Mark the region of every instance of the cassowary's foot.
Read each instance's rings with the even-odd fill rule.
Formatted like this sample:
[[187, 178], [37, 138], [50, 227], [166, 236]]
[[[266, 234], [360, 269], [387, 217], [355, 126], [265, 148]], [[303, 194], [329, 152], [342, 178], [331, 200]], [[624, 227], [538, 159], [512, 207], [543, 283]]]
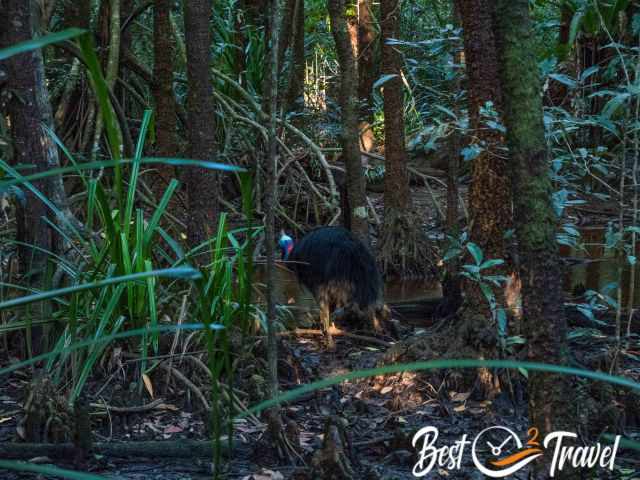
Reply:
[[313, 478], [350, 480], [356, 477], [355, 475], [351, 458], [351, 445], [346, 432], [346, 421], [338, 417], [330, 417], [326, 421], [322, 448], [314, 454], [312, 461], [313, 469]]
[[331, 333], [331, 327], [332, 325], [331, 316], [328, 305], [323, 302], [320, 308], [320, 319], [321, 327], [325, 337], [326, 347], [328, 351], [332, 352], [336, 350], [335, 342], [333, 337]]
[[297, 464], [301, 462], [305, 464], [298, 450], [300, 447], [298, 426], [292, 421], [288, 421], [284, 427], [280, 412], [275, 409], [271, 409], [267, 414], [267, 423], [268, 427], [267, 432], [273, 445], [275, 446], [279, 459], [290, 464]]

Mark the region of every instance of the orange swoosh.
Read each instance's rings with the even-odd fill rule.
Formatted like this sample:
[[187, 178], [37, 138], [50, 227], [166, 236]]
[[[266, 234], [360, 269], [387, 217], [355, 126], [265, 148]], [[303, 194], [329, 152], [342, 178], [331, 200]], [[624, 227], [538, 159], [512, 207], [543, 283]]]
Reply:
[[536, 454], [544, 452], [538, 448], [530, 448], [513, 454], [501, 460], [495, 461], [491, 461], [490, 463], [497, 467], [501, 467], [510, 465], [522, 459], [530, 456]]

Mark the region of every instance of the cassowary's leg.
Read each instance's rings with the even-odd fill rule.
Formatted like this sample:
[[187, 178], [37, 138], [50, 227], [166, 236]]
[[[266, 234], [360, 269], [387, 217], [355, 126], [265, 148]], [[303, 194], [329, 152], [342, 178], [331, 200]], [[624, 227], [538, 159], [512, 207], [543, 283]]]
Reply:
[[331, 334], [331, 319], [329, 303], [326, 299], [321, 298], [319, 302], [320, 310], [320, 317], [321, 327], [325, 336], [327, 347], [327, 349], [332, 351], [335, 350], [335, 345], [334, 340]]

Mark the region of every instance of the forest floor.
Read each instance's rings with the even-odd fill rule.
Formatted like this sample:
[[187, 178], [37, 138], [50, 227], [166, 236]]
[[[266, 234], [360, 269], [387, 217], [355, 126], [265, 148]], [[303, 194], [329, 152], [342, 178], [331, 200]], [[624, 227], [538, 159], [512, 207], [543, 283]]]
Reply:
[[[525, 439], [527, 428], [526, 402], [513, 400], [508, 396], [499, 396], [493, 401], [474, 401], [471, 392], [449, 391], [421, 376], [407, 373], [393, 377], [349, 381], [308, 394], [283, 406], [283, 417], [296, 433], [301, 461], [296, 465], [287, 465], [278, 460], [265, 424], [247, 419], [235, 421], [235, 446], [225, 465], [225, 479], [318, 479], [313, 469], [314, 457], [322, 448], [327, 417], [340, 417], [345, 425], [342, 449], [354, 474], [352, 478], [410, 479], [418, 456], [411, 444], [412, 435], [423, 426], [435, 426], [439, 431], [438, 445], [452, 445], [466, 434], [472, 439], [483, 429], [497, 425], [507, 427]], [[92, 425], [94, 441], [123, 442], [159, 440], [179, 443], [186, 440], [206, 440], [206, 412], [191, 390], [173, 379], [165, 390], [160, 387], [166, 379], [166, 372], [155, 370], [149, 378], [158, 388], [157, 397], [164, 399], [148, 412], [111, 413], [107, 417], [97, 404], [92, 406]], [[337, 350], [333, 353], [326, 351], [321, 336], [286, 336], [280, 341], [282, 389], [287, 390], [304, 383], [360, 369], [375, 367], [385, 355], [385, 347], [337, 336]], [[120, 458], [92, 455], [87, 462], [76, 464], [70, 460], [54, 462], [60, 467], [81, 470], [112, 479], [148, 480], [152, 479], [187, 480], [211, 478], [211, 461], [207, 458]], [[22, 403], [29, 376], [18, 372], [0, 386], [0, 443], [13, 441], [24, 426]], [[141, 396], [120, 379], [114, 378], [108, 388], [104, 388], [105, 380], [90, 384], [91, 396], [96, 397], [96, 389], [103, 390], [98, 396], [107, 405], [113, 402], [124, 407], [152, 402], [146, 392]], [[428, 478], [478, 479], [484, 478], [472, 465], [471, 454], [463, 457], [460, 470], [435, 469]], [[174, 365], [206, 392], [206, 380], [193, 370], [190, 362], [177, 359]], [[627, 452], [617, 461], [628, 473], [640, 468], [637, 457]], [[404, 329], [403, 336], [419, 337], [431, 334], [429, 326], [411, 326]], [[35, 478], [35, 474], [23, 474], [0, 471], [0, 477], [7, 480]], [[640, 469], [629, 476], [618, 470], [610, 477], [598, 472], [599, 478], [640, 478]], [[640, 376], [640, 363], [626, 373]], [[525, 469], [510, 478], [519, 479], [528, 478]], [[51, 461], [45, 457], [31, 461], [46, 465]]]

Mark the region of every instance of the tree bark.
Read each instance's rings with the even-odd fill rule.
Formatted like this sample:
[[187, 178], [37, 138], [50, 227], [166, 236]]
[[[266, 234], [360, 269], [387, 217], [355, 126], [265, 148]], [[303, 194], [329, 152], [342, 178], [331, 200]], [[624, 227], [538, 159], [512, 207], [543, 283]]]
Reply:
[[305, 14], [305, 5], [304, 0], [296, 0], [294, 11], [291, 47], [292, 59], [286, 96], [286, 111], [304, 108], [304, 88], [306, 63], [305, 58], [305, 32], [304, 28]]
[[360, 154], [358, 124], [358, 100], [357, 93], [358, 81], [357, 64], [348, 24], [345, 0], [328, 0], [328, 7], [332, 32], [335, 42], [340, 70], [340, 96], [339, 103], [341, 108], [342, 124], [341, 140], [342, 150], [347, 175], [347, 193], [349, 197], [349, 212], [351, 231], [369, 246], [369, 240], [367, 206], [366, 201], [365, 182]]
[[[43, 126], [53, 129], [53, 116], [46, 83], [42, 50], [36, 50], [16, 55], [0, 63], [0, 68], [8, 73], [6, 87], [10, 95], [6, 103], [6, 114], [10, 121], [10, 129], [13, 142], [13, 165], [20, 164], [31, 167], [24, 173], [33, 174], [54, 169], [60, 167], [58, 150]], [[46, 223], [45, 219], [58, 223], [63, 231], [69, 232], [65, 222], [73, 222], [75, 228], [78, 224], [69, 209], [61, 176], [56, 176], [31, 183], [45, 197], [54, 204], [66, 218], [56, 218], [42, 200], [24, 186], [26, 200], [23, 206], [18, 205], [16, 219], [17, 225], [18, 255], [21, 268], [28, 283], [37, 288], [43, 288], [49, 253], [60, 251], [61, 237]], [[21, 0], [0, 0], [0, 48], [31, 39], [36, 36], [39, 28], [39, 8], [34, 2]], [[32, 332], [32, 337], [28, 338], [28, 346], [35, 355], [46, 348], [46, 337], [42, 336], [42, 330], [38, 328]], [[46, 303], [40, 307], [46, 309]]]
[[[49, 135], [43, 130], [42, 125], [53, 126], [53, 121], [44, 72], [44, 64], [41, 50], [37, 49], [30, 52], [16, 55], [2, 63], [7, 72], [7, 91], [12, 93], [6, 105], [6, 113], [10, 120], [14, 152], [12, 164], [21, 164], [29, 166], [28, 174], [33, 174], [55, 168], [59, 166], [58, 152]], [[49, 216], [47, 206], [27, 189], [23, 188], [26, 195], [26, 202], [17, 221], [17, 239], [25, 244], [18, 247], [20, 262], [23, 272], [32, 272], [32, 281], [37, 285], [46, 265], [48, 255], [44, 252], [54, 250], [54, 233], [43, 220]], [[0, 30], [1, 39], [0, 48], [33, 38], [38, 22], [35, 5], [30, 1], [18, 0], [5, 0], [0, 3], [3, 19]], [[49, 199], [52, 197], [54, 179], [50, 178], [32, 182], [33, 186]], [[40, 251], [35, 248], [45, 249]]]
[[[211, 2], [207, 0], [191, 0], [184, 3], [184, 14], [188, 86], [188, 136], [190, 156], [194, 159], [209, 161], [215, 160], [217, 150], [215, 138], [215, 106], [209, 69], [211, 38], [209, 27], [213, 10]], [[219, 187], [218, 176], [213, 170], [190, 167], [185, 173], [185, 181], [188, 208], [187, 235], [190, 245], [195, 246], [203, 242], [212, 235], [216, 228], [219, 197]]]
[[407, 167], [407, 157], [405, 145], [404, 104], [404, 90], [401, 78], [401, 57], [395, 47], [386, 43], [389, 39], [398, 38], [400, 27], [400, 0], [382, 0], [380, 4], [380, 20], [382, 35], [382, 74], [393, 76], [383, 84], [385, 148], [384, 202], [384, 219], [379, 249], [383, 273], [388, 276], [405, 277], [419, 277], [428, 276], [426, 267], [428, 263], [426, 257], [430, 250], [427, 246], [426, 236], [421, 229], [422, 224], [413, 210]]
[[[556, 218], [552, 204], [552, 185], [549, 174], [543, 117], [539, 72], [535, 55], [528, 0], [497, 0], [495, 21], [501, 64], [501, 82], [504, 98], [504, 117], [507, 129], [516, 228], [521, 268], [524, 325], [529, 361], [563, 364], [567, 363], [566, 322], [563, 307], [561, 273], [556, 240]], [[529, 410], [530, 424], [539, 428], [542, 436], [552, 431], [576, 431], [573, 402], [566, 401], [576, 395], [571, 392], [568, 378], [556, 374], [531, 372], [529, 376]], [[546, 478], [543, 473], [535, 478]]]
[[[502, 135], [498, 131], [488, 128], [480, 110], [490, 101], [499, 114], [502, 109], [502, 95], [499, 79], [498, 57], [492, 18], [493, 0], [456, 0], [464, 32], [464, 44], [470, 124], [473, 134], [473, 143], [482, 148], [482, 152], [472, 162], [472, 181], [469, 193], [469, 208], [471, 219], [470, 239], [482, 249], [485, 259], [507, 259], [507, 251], [505, 246], [504, 233], [512, 227], [511, 189], [506, 160], [500, 149], [503, 143]], [[489, 306], [477, 283], [465, 282], [465, 292], [468, 306], [475, 312], [489, 314]]]
[[[172, 0], [156, 0], [154, 11], [154, 75], [155, 81], [153, 88], [156, 110], [155, 114], [156, 138], [156, 155], [169, 157], [177, 155], [177, 149], [176, 126], [177, 128], [176, 105], [173, 90], [173, 64], [175, 49], [170, 17]], [[158, 167], [160, 177], [164, 183], [175, 175], [172, 167], [166, 165]]]
[[373, 123], [373, 115], [371, 103], [372, 89], [378, 73], [375, 60], [375, 44], [377, 39], [374, 27], [374, 18], [372, 14], [372, 4], [371, 0], [358, 0], [358, 34], [357, 38], [358, 70], [359, 75], [358, 84], [358, 95], [360, 103], [360, 140], [362, 149], [366, 151], [371, 151], [375, 145], [374, 135], [370, 125]]
[[385, 215], [388, 210], [404, 211], [410, 206], [410, 193], [408, 175], [406, 163], [407, 158], [405, 146], [404, 117], [404, 90], [401, 78], [400, 57], [394, 46], [387, 44], [387, 40], [398, 37], [400, 14], [400, 0], [381, 0], [381, 27], [384, 43], [382, 47], [382, 71], [384, 75], [394, 75], [383, 87], [385, 140], [385, 181], [384, 197]]

